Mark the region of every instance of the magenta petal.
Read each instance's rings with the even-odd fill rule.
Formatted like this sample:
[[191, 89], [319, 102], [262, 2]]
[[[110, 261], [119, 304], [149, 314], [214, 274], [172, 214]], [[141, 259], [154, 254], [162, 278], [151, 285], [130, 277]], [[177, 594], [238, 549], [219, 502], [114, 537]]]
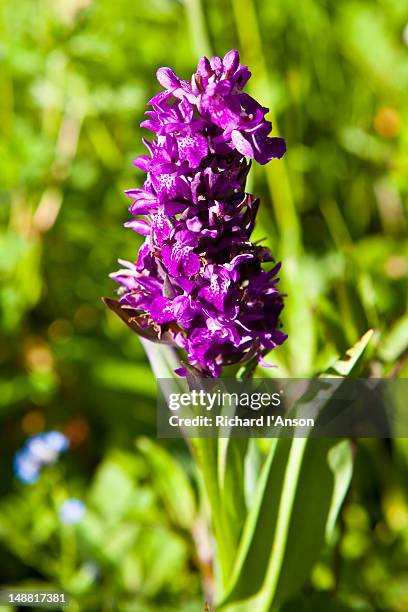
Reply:
[[172, 321], [174, 318], [173, 310], [171, 301], [169, 299], [160, 296], [155, 298], [152, 302], [150, 306], [150, 313], [152, 318], [155, 322], [160, 324]]
[[157, 122], [151, 119], [148, 119], [140, 123], [140, 127], [151, 130], [151, 131], [155, 131], [158, 129], [159, 125]]
[[178, 147], [180, 158], [188, 161], [189, 164], [193, 169], [199, 166], [203, 158], [207, 156], [208, 150], [207, 139], [200, 135], [195, 136], [178, 137]]
[[212, 69], [209, 61], [207, 57], [204, 56], [199, 60], [196, 74], [200, 76], [201, 77], [210, 77], [212, 74]]
[[213, 56], [210, 61], [211, 68], [216, 72], [219, 73], [222, 71], [222, 62], [221, 58], [217, 56]]
[[238, 130], [233, 130], [231, 133], [231, 138], [232, 142], [237, 150], [243, 155], [247, 157], [254, 158], [254, 151], [251, 145], [248, 140], [246, 140]]
[[151, 229], [149, 224], [145, 221], [136, 219], [137, 220], [132, 220], [125, 223], [124, 225], [126, 228], [130, 228], [136, 232], [143, 235], [149, 235]]
[[180, 86], [180, 80], [170, 68], [166, 67], [162, 67], [157, 70], [156, 75], [158, 82], [166, 89], [176, 88]]
[[187, 377], [189, 373], [185, 367], [179, 367], [181, 368], [177, 368], [173, 371], [177, 374], [182, 377]]
[[223, 63], [224, 69], [227, 74], [232, 73], [234, 73], [237, 68], [239, 64], [239, 55], [238, 51], [234, 50], [230, 50], [232, 51], [227, 52], [225, 56], [224, 55]]
[[136, 215], [143, 214], [147, 214], [153, 210], [157, 209], [158, 205], [156, 196], [147, 192], [143, 190], [133, 190], [126, 192], [126, 195], [134, 199], [133, 203], [129, 209], [132, 214]]
[[282, 158], [286, 151], [286, 143], [284, 139], [276, 137], [266, 139], [268, 140], [268, 146], [270, 154], [275, 158]]
[[145, 155], [141, 155], [133, 160], [133, 164], [142, 170], [146, 172], [150, 171], [149, 170], [149, 166], [151, 162], [151, 158]]
[[258, 139], [254, 135], [254, 139], [256, 146], [254, 157], [257, 162], [264, 165], [270, 161], [275, 158], [280, 158], [285, 154], [286, 148], [285, 140], [281, 138], [272, 138]]
[[195, 232], [199, 232], [202, 228], [203, 224], [198, 217], [194, 217], [191, 219], [187, 220], [186, 224], [188, 229], [191, 231]]

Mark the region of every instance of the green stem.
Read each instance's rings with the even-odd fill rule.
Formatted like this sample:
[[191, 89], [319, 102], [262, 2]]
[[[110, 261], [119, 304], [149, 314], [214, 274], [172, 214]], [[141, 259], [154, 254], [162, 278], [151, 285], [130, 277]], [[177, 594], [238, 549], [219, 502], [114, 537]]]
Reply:
[[211, 45], [207, 28], [203, 6], [201, 0], [184, 0], [184, 3], [190, 28], [190, 35], [195, 53], [199, 56], [205, 55], [208, 56], [212, 55]]
[[212, 521], [215, 537], [217, 544], [218, 557], [221, 571], [221, 579], [222, 587], [225, 588], [231, 573], [232, 565], [235, 557], [236, 547], [232, 536], [231, 529], [226, 520], [222, 508], [222, 502], [218, 482], [218, 454], [217, 450], [218, 440], [210, 438], [195, 438], [190, 440], [192, 453], [203, 478], [203, 483], [210, 507]]

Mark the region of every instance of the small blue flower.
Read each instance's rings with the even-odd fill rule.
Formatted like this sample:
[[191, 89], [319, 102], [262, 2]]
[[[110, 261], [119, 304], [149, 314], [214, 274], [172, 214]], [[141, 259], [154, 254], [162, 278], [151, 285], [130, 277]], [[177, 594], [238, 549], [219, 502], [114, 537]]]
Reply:
[[45, 442], [48, 446], [58, 453], [65, 452], [69, 447], [69, 440], [65, 435], [58, 431], [50, 431], [43, 434]]
[[13, 465], [16, 477], [22, 482], [26, 484], [31, 484], [37, 481], [42, 467], [56, 462], [60, 453], [65, 452], [69, 447], [69, 440], [65, 435], [57, 431], [50, 431], [29, 437], [22, 449], [15, 454]]
[[13, 462], [13, 467], [17, 478], [22, 482], [26, 484], [31, 484], [37, 481], [39, 477], [40, 465], [27, 451], [23, 449], [16, 453]]
[[84, 503], [80, 500], [76, 498], [70, 498], [64, 502], [60, 508], [59, 512], [59, 516], [62, 522], [66, 524], [75, 525], [81, 521], [86, 511], [86, 507]]

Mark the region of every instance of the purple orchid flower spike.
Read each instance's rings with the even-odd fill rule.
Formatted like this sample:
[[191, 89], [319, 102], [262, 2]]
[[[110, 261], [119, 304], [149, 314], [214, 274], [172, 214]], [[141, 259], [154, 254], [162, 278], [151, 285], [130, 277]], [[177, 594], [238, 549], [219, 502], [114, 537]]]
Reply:
[[271, 124], [264, 118], [268, 110], [243, 91], [251, 75], [247, 67], [241, 65], [238, 51], [232, 50], [223, 57], [201, 58], [191, 82], [182, 80], [169, 68], [159, 68], [157, 78], [164, 90], [152, 98], [146, 120], [140, 125], [156, 133], [151, 143], [145, 141], [149, 154], [139, 156], [133, 163], [148, 174], [142, 189], [130, 189], [126, 193], [131, 200], [130, 212], [135, 217], [125, 225], [145, 237], [135, 263], [121, 262], [124, 268], [110, 276], [121, 285], [119, 301], [105, 300], [106, 304], [143, 338], [172, 345], [186, 352], [185, 366], [176, 372], [187, 376], [191, 369], [203, 376], [219, 377], [225, 366], [244, 362], [257, 356], [262, 364], [262, 356], [285, 341], [286, 336], [280, 329], [280, 316], [283, 306], [282, 294], [277, 290], [279, 264], [267, 271], [264, 266], [274, 260], [269, 250], [250, 241], [260, 201], [244, 190], [251, 159], [263, 165], [284, 155], [286, 147], [284, 139], [270, 137]]

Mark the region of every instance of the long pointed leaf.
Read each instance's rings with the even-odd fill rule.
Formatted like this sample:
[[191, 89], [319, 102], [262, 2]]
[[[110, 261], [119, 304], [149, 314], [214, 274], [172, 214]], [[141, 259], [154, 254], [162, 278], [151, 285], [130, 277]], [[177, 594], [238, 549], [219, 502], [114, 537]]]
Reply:
[[[290, 440], [284, 439], [274, 440], [260, 476], [253, 503], [247, 517], [230, 581], [220, 605], [222, 609], [238, 612], [251, 611], [267, 612], [293, 596], [302, 586], [319, 555], [326, 536], [330, 536], [350, 482], [352, 470], [352, 456], [349, 441], [317, 440], [307, 438]], [[337, 361], [332, 370], [341, 377], [356, 373], [362, 356], [373, 334], [371, 329], [346, 354], [345, 358]], [[306, 401], [317, 403], [328, 401], [317, 393], [315, 397]]]

